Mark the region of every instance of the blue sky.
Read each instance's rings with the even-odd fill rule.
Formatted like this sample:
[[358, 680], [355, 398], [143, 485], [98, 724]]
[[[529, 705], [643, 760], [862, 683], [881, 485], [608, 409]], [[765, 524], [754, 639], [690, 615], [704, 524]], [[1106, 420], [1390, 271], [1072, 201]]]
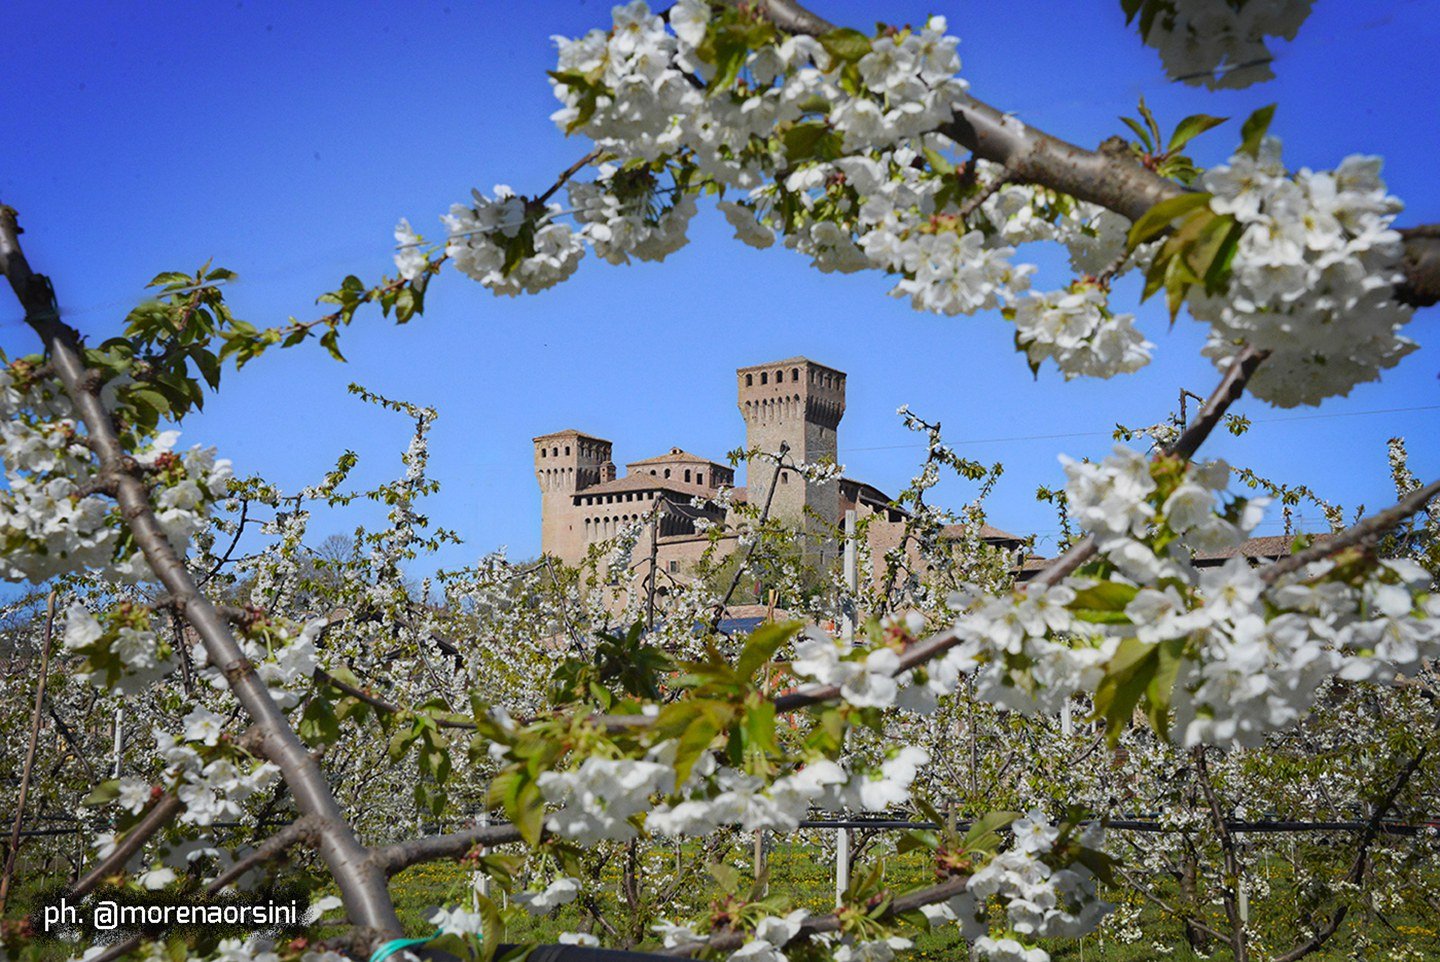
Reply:
[[[553, 34], [574, 35], [608, 21], [609, 3], [542, 0], [526, 4], [277, 2], [103, 4], [9, 0], [3, 73], [6, 121], [0, 199], [20, 209], [31, 264], [53, 277], [69, 320], [97, 339], [115, 330], [151, 275], [213, 260], [241, 274], [229, 297], [238, 315], [262, 325], [315, 316], [314, 297], [352, 272], [370, 280], [391, 269], [391, 229], [400, 215], [432, 234], [448, 204], [500, 182], [534, 193], [586, 150], [549, 123]], [[708, 210], [693, 223], [691, 244], [664, 264], [614, 268], [590, 257], [573, 280], [536, 298], [500, 299], [458, 275], [433, 285], [426, 316], [401, 329], [368, 314], [343, 336], [344, 365], [312, 346], [272, 355], [233, 376], [186, 429], [186, 439], [218, 445], [242, 473], [257, 472], [292, 489], [314, 480], [348, 447], [361, 454], [361, 481], [391, 476], [410, 430], [404, 422], [346, 395], [346, 383], [439, 407], [431, 471], [445, 486], [429, 513], [466, 539], [438, 560], [454, 567], [502, 544], [517, 558], [539, 552], [538, 492], [531, 471], [530, 437], [569, 426], [614, 440], [619, 463], [681, 447], [718, 458], [744, 440], [734, 396], [733, 368], [801, 353], [850, 373], [840, 456], [849, 473], [894, 492], [923, 455], [893, 413], [902, 402], [942, 424], [963, 454], [1007, 465], [990, 507], [995, 525], [1052, 537], [1054, 515], [1032, 499], [1037, 484], [1061, 481], [1056, 454], [1102, 455], [1114, 423], [1150, 424], [1173, 407], [1179, 387], [1206, 394], [1216, 375], [1199, 355], [1200, 327], [1184, 318], [1170, 331], [1158, 303], [1139, 312], [1158, 355], [1144, 372], [1114, 381], [1064, 383], [1048, 368], [1033, 380], [999, 317], [947, 318], [919, 314], [888, 296], [883, 276], [822, 277], [788, 250], [754, 251], [732, 240], [722, 218]], [[1440, 2], [1320, 2], [1295, 42], [1277, 46], [1276, 80], [1241, 92], [1211, 93], [1166, 82], [1153, 55], [1125, 25], [1118, 1], [984, 3], [817, 0], [815, 8], [839, 23], [918, 22], [931, 12], [948, 15], [973, 92], [1035, 125], [1088, 146], [1115, 132], [1142, 93], [1167, 126], [1196, 111], [1237, 118], [1196, 143], [1202, 163], [1227, 157], [1247, 112], [1274, 100], [1290, 166], [1331, 167], [1350, 152], [1383, 154], [1390, 188], [1408, 203], [1402, 224], [1440, 221], [1440, 188], [1434, 176], [1440, 118]], [[1419, 314], [1409, 333], [1424, 347], [1381, 381], [1313, 410], [1277, 411], [1247, 400], [1239, 408], [1256, 422], [1245, 438], [1219, 437], [1210, 450], [1282, 481], [1305, 482], [1344, 505], [1379, 507], [1390, 496], [1384, 439], [1407, 435], [1417, 472], [1440, 475], [1440, 341], [1433, 310]], [[9, 353], [34, 349], [9, 297], [0, 306], [0, 342]], [[352, 516], [316, 519], [317, 536], [354, 526]], [[957, 482], [941, 492], [957, 505], [969, 492]]]

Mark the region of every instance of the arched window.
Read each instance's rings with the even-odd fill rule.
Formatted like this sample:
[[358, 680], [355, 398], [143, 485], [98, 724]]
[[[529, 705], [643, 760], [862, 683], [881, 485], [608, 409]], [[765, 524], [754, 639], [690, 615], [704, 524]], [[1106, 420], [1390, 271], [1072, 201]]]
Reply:
[[796, 368], [792, 368], [791, 374], [791, 378], [792, 382], [798, 382], [799, 378], [799, 371], [798, 367]]
[[552, 456], [558, 457], [559, 453], [558, 447], [554, 447], [556, 448], [552, 448]]
[[686, 469], [684, 473], [684, 479], [687, 483], [691, 482], [691, 469]]
[[782, 485], [788, 485], [788, 473], [784, 471], [781, 471], [780, 478]]
[[783, 369], [778, 369], [775, 373], [777, 383], [783, 382], [784, 378], [784, 374]]
[[663, 477], [668, 479], [671, 475], [671, 470], [667, 467], [663, 472]]
[[760, 376], [760, 382], [763, 386], [768, 383], [768, 373], [762, 372]]
[[745, 374], [745, 380], [746, 386], [753, 386], [753, 374]]
[[564, 447], [564, 452], [566, 456], [569, 456], [571, 452], [569, 444]]

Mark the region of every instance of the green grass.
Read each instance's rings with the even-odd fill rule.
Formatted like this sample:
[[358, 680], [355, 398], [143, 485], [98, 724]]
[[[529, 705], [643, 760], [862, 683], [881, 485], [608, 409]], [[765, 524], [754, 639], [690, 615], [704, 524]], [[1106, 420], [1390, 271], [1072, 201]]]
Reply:
[[[1139, 922], [1144, 937], [1127, 944], [1099, 932], [1080, 940], [1047, 940], [1044, 945], [1054, 959], [1069, 962], [1137, 962], [1164, 959], [1179, 962], [1225, 962], [1232, 957], [1228, 949], [1216, 944], [1209, 955], [1196, 954], [1184, 940], [1179, 923], [1168, 919], [1133, 892], [1105, 892], [1107, 900], [1126, 899], [1141, 912]], [[1401, 958], [1419, 960], [1440, 958], [1440, 922], [1413, 911], [1381, 920], [1355, 911], [1323, 950], [1307, 957], [1315, 962]], [[770, 893], [817, 914], [833, 909], [833, 860], [814, 845], [779, 843], [769, 853]], [[392, 888], [406, 930], [421, 934], [429, 928], [425, 916], [436, 905], [464, 898], [469, 874], [457, 865], [446, 863], [415, 867], [397, 876]], [[589, 919], [575, 904], [564, 906], [550, 917], [536, 918], [517, 908], [505, 912], [508, 942], [552, 942], [564, 931], [589, 931]], [[1270, 897], [1254, 906], [1254, 931], [1274, 939], [1274, 945], [1252, 945], [1252, 956], [1259, 960], [1288, 949], [1297, 937], [1293, 925], [1280, 916], [1292, 903], [1281, 880], [1273, 880]], [[919, 933], [907, 958], [938, 962], [964, 962], [969, 954], [955, 926]], [[889, 885], [898, 890], [931, 883], [934, 877], [926, 854], [918, 853], [889, 857]], [[605, 866], [601, 874], [600, 910], [612, 923], [629, 916], [617, 894], [620, 870], [618, 857]], [[701, 916], [720, 890], [715, 882], [687, 887], [681, 909], [673, 917]], [[698, 853], [698, 846], [686, 845], [681, 860], [692, 861]], [[657, 943], [644, 941], [638, 948], [654, 948]]]

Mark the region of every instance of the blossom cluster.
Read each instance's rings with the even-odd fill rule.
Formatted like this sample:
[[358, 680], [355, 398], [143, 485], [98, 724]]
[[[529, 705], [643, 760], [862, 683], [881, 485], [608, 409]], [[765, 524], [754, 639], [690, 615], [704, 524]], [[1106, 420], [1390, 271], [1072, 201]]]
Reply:
[[149, 611], [123, 602], [97, 617], [82, 604], [73, 604], [67, 612], [63, 634], [63, 645], [66, 651], [84, 659], [83, 669], [74, 674], [77, 680], [123, 695], [134, 695], [145, 691], [175, 668], [176, 664], [172, 647], [151, 629]]
[[1222, 293], [1192, 293], [1189, 303], [1192, 315], [1212, 326], [1204, 353], [1223, 367], [1245, 345], [1271, 352], [1249, 383], [1251, 393], [1282, 407], [1318, 403], [1326, 397], [1347, 394], [1354, 385], [1372, 380], [1417, 347], [1398, 332], [1410, 319], [1414, 309], [1395, 300], [1395, 285], [1402, 280], [1403, 239], [1390, 225], [1403, 205], [1385, 190], [1379, 157], [1350, 156], [1335, 171], [1302, 170], [1290, 177], [1281, 163], [1279, 141], [1267, 136], [1253, 156], [1244, 152], [1202, 175], [1211, 210], [1245, 225], [1234, 257], [1229, 289]]
[[[309, 689], [312, 677], [319, 663], [315, 642], [326, 623], [325, 618], [311, 619], [298, 633], [282, 622], [272, 621], [257, 614], [253, 620], [233, 633], [246, 657], [254, 667], [257, 677], [266, 685], [272, 699], [284, 709], [295, 706]], [[229, 684], [221, 667], [209, 664], [206, 646], [198, 642], [191, 648], [191, 659], [198, 676], [220, 691], [228, 691]]]
[[1409, 560], [1326, 559], [1276, 579], [1238, 555], [1219, 567], [1196, 566], [1194, 554], [1237, 546], [1258, 522], [1264, 501], [1224, 500], [1229, 468], [1222, 462], [1186, 464], [1170, 457], [1150, 460], [1122, 446], [1101, 463], [1067, 463], [1067, 499], [1074, 517], [1095, 540], [1102, 562], [1051, 586], [1041, 585], [1004, 595], [976, 591], [957, 596], [959, 645], [946, 654], [959, 670], [975, 672], [977, 694], [995, 704], [1024, 712], [1055, 711], [1077, 692], [1096, 692], [1107, 675], [1151, 656], [1172, 660], [1173, 690], [1162, 691], [1161, 715], [1173, 708], [1175, 738], [1182, 743], [1254, 746], [1268, 733], [1290, 726], [1312, 707], [1320, 680], [1333, 675], [1354, 679], [1385, 678], [1417, 672], [1423, 660], [1440, 654], [1440, 597], [1431, 592], [1429, 573]]
[[1015, 301], [1014, 312], [1018, 343], [1025, 349], [1032, 366], [1038, 367], [1046, 358], [1052, 359], [1067, 379], [1082, 375], [1103, 378], [1137, 370], [1149, 362], [1154, 345], [1147, 341], [1135, 328], [1133, 314], [1112, 314], [1108, 309], [1106, 292], [1094, 283], [1079, 282], [1066, 291], [1042, 293], [1028, 292]]
[[279, 778], [279, 768], [272, 763], [255, 761], [222, 744], [224, 717], [199, 706], [182, 718], [182, 734], [179, 738], [158, 728], [153, 731], [157, 754], [164, 764], [162, 782], [173, 785], [184, 807], [180, 821], [201, 826], [241, 817], [243, 802], [273, 785]]
[[[458, 269], [496, 293], [511, 296], [542, 291], [561, 282], [574, 273], [584, 252], [583, 243], [568, 224], [553, 219], [561, 207], [553, 204], [536, 212], [527, 209], [527, 201], [504, 185], [496, 185], [493, 198], [473, 190], [474, 205], [455, 204], [442, 219], [449, 231], [446, 252]], [[405, 263], [397, 263], [402, 273], [416, 271], [414, 250], [408, 247], [401, 252]]]
[[1292, 40], [1311, 10], [1312, 0], [1180, 0], [1168, 3], [1148, 0], [1141, 7], [1157, 7], [1142, 39], [1159, 53], [1167, 75], [1176, 80], [1213, 89], [1240, 88], [1274, 77], [1268, 65], [1273, 58], [1266, 42], [1272, 36]]
[[[37, 582], [78, 570], [92, 568], [121, 583], [148, 580], [153, 576], [140, 550], [120, 537], [120, 515], [114, 504], [94, 488], [101, 487], [98, 462], [85, 440], [70, 401], [58, 381], [38, 374], [27, 360], [0, 367], [0, 459], [4, 466], [6, 489], [0, 492], [0, 579]], [[173, 546], [183, 553], [190, 539], [205, 526], [212, 503], [226, 492], [231, 474], [229, 461], [215, 458], [214, 450], [197, 446], [182, 454], [173, 451], [179, 432], [166, 431], [149, 440], [134, 456], [152, 489], [156, 519]], [[114, 378], [104, 391], [112, 396], [119, 386]]]
[[[932, 926], [955, 922], [978, 955], [994, 962], [1049, 962], [1049, 953], [1032, 943], [1039, 938], [1079, 936], [1094, 930], [1112, 907], [1098, 897], [1094, 875], [1075, 855], [1060, 827], [1051, 824], [1037, 808], [1012, 823], [1013, 844], [1010, 848], [993, 856], [969, 878], [964, 892], [947, 900], [924, 906], [920, 909]], [[1100, 852], [1104, 831], [1098, 823], [1086, 826], [1076, 839], [1081, 849]], [[999, 904], [1002, 912], [1000, 919], [990, 918], [990, 905]]]

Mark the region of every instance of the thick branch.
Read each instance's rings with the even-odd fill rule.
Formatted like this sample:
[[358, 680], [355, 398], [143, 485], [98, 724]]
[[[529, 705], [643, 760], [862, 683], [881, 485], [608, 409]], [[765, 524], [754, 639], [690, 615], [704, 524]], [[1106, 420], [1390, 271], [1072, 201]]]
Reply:
[[151, 808], [122, 838], [111, 853], [103, 859], [74, 885], [68, 894], [70, 898], [78, 899], [91, 891], [106, 878], [123, 871], [126, 864], [143, 846], [151, 837], [171, 821], [182, 809], [182, 803], [174, 793], [165, 793]]
[[[909, 892], [896, 898], [884, 914], [885, 918], [901, 915], [927, 905], [946, 901], [965, 892], [969, 879], [969, 875], [956, 875], [937, 885]], [[738, 948], [750, 939], [749, 933], [731, 930], [717, 933], [703, 944], [679, 947], [659, 954], [675, 956], [690, 956], [701, 950], [728, 952]], [[807, 918], [790, 944], [794, 944], [810, 935], [839, 931], [842, 917], [837, 913]]]
[[[1158, 175], [1137, 163], [1127, 152], [1090, 151], [1026, 125], [1022, 121], [968, 95], [961, 96], [953, 120], [939, 131], [983, 159], [1002, 165], [1012, 181], [1037, 184], [1104, 207], [1135, 221], [1158, 202], [1182, 194], [1188, 189]], [[1440, 301], [1440, 237], [1432, 224], [1401, 231], [1404, 244], [1404, 281], [1396, 290], [1396, 299], [1413, 306], [1430, 306]], [[760, 0], [759, 9], [783, 31], [816, 36], [836, 27], [794, 0]]]
[[402, 933], [383, 875], [371, 866], [367, 852], [344, 817], [316, 760], [289, 724], [214, 606], [200, 594], [180, 554], [171, 544], [154, 513], [147, 486], [134, 470], [134, 461], [123, 448], [113, 422], [98, 395], [98, 386], [82, 360], [79, 334], [60, 320], [49, 280], [32, 272], [18, 242], [19, 229], [13, 209], [0, 206], [0, 266], [25, 310], [27, 323], [38, 333], [101, 461], [101, 470], [116, 475], [116, 498], [127, 526], [153, 572], [176, 601], [200, 637], [211, 663], [220, 667], [237, 699], [264, 735], [264, 754], [280, 768], [302, 814], [320, 819], [321, 854], [338, 885], [351, 922], [391, 938]]
[[411, 865], [444, 859], [462, 857], [476, 847], [490, 847], [520, 841], [522, 837], [518, 829], [509, 823], [491, 826], [482, 826], [459, 832], [413, 839], [373, 849], [373, 860], [389, 877]]
[[1364, 544], [1380, 537], [1410, 516], [1425, 508], [1429, 501], [1440, 495], [1440, 479], [1426, 486], [1413, 491], [1394, 505], [1311, 547], [1282, 559], [1262, 570], [1261, 577], [1268, 583], [1273, 583], [1285, 575], [1302, 569], [1309, 564], [1332, 556], [1349, 547]]

